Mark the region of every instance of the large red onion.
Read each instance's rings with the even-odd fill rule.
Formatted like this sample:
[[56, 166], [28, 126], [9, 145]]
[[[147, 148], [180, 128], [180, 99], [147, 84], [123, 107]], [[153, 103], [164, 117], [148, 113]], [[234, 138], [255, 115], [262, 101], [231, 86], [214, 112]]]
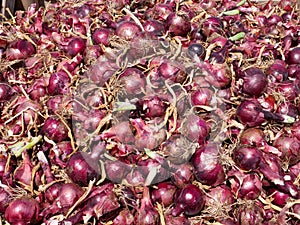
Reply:
[[197, 150], [193, 156], [192, 161], [193, 167], [194, 165], [195, 174], [195, 178], [203, 184], [212, 186], [216, 186], [222, 183], [225, 179], [225, 173], [219, 159], [219, 148], [217, 144], [213, 143], [210, 143], [205, 146], [201, 147]]
[[23, 198], [18, 198], [11, 202], [7, 208], [6, 207], [5, 215], [5, 219], [12, 225], [38, 224], [39, 220], [39, 213], [40, 209], [39, 205], [37, 201], [31, 198], [25, 197], [21, 197]]

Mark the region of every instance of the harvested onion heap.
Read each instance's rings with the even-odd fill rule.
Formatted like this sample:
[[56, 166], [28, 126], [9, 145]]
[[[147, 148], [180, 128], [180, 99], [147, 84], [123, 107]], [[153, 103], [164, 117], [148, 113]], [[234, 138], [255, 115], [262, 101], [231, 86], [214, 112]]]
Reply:
[[1, 21], [0, 38], [1, 65], [0, 70], [1, 143], [0, 164], [0, 211], [2, 220], [12, 225], [37, 224], [135, 224], [139, 225], [152, 224], [174, 225], [179, 224], [256, 224], [299, 224], [300, 214], [300, 120], [300, 17], [296, 1], [284, 1], [262, 4], [247, 0], [199, 1], [143, 1], [61, 0], [38, 9], [32, 5], [27, 12], [17, 12], [14, 17]]

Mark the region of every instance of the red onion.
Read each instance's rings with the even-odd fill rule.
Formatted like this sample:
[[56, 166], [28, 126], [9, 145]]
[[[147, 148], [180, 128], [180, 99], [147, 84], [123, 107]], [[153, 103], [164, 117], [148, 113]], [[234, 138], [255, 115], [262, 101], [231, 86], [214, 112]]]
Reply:
[[289, 102], [283, 102], [279, 104], [278, 103], [276, 113], [284, 115], [286, 115], [296, 118], [298, 114], [298, 110], [296, 106], [293, 104]]
[[145, 96], [144, 98], [140, 99], [137, 103], [137, 107], [141, 109], [141, 114], [148, 118], [152, 119], [156, 117], [162, 117], [165, 115], [165, 111], [167, 107], [167, 105], [165, 101], [159, 97], [157, 96]]
[[174, 216], [178, 216], [182, 212], [186, 215], [190, 216], [197, 215], [202, 209], [204, 207], [205, 201], [203, 192], [196, 186], [192, 184], [189, 184], [179, 191], [175, 198], [175, 207], [172, 212], [173, 217]]
[[189, 31], [190, 33], [191, 27], [190, 20], [188, 16], [187, 15], [182, 13], [183, 14], [176, 13], [172, 13], [167, 17], [166, 22], [166, 27], [167, 27], [170, 34], [174, 36], [186, 36]]
[[289, 64], [300, 64], [300, 47], [295, 47], [297, 48], [294, 48], [288, 52], [288, 53], [286, 61]]
[[262, 153], [255, 147], [239, 147], [239, 148], [235, 150], [233, 154], [233, 158], [239, 167], [245, 170], [254, 170], [258, 168], [262, 157]]
[[145, 89], [146, 81], [143, 72], [138, 69], [134, 68], [127, 68], [120, 76], [120, 82], [123, 87], [124, 85], [124, 88], [127, 94], [132, 95], [136, 95], [141, 94], [143, 89]]
[[24, 151], [23, 154], [23, 160], [21, 164], [19, 166], [14, 172], [14, 176], [15, 180], [21, 182], [21, 184], [31, 186], [32, 178], [32, 174], [34, 165], [32, 163], [28, 153], [26, 152], [28, 151]]
[[33, 45], [33, 44], [26, 40], [18, 40], [9, 44], [9, 45], [6, 51], [6, 57], [10, 60], [25, 59], [34, 54], [36, 50], [35, 49]]
[[157, 72], [160, 77], [162, 77], [163, 80], [170, 80], [177, 83], [182, 83], [185, 79], [186, 75], [180, 65], [173, 63], [170, 61], [166, 61], [165, 59], [165, 61], [161, 63], [159, 67], [157, 68]]
[[146, 13], [151, 17], [154, 19], [162, 20], [162, 21], [166, 20], [170, 13], [174, 12], [173, 11], [172, 5], [169, 4], [159, 3], [155, 5], [153, 9], [149, 9]]
[[201, 119], [199, 116], [191, 114], [192, 115], [187, 116], [183, 122], [182, 123], [182, 128], [181, 133], [191, 141], [193, 142], [197, 142], [201, 144], [203, 144], [206, 140], [208, 136], [208, 131], [209, 133], [208, 127], [205, 120]]
[[89, 182], [90, 181], [94, 179], [99, 179], [101, 172], [100, 166], [97, 161], [97, 160], [92, 159], [88, 153], [84, 152], [77, 152], [70, 157], [67, 163], [66, 170], [67, 175], [72, 179], [72, 181], [80, 185], [87, 186]]
[[69, 89], [68, 87], [70, 84], [70, 78], [66, 73], [62, 71], [59, 71], [50, 75], [49, 84], [47, 88], [48, 93], [51, 95], [67, 94], [69, 93]]
[[244, 71], [244, 75], [243, 92], [251, 96], [260, 96], [265, 89], [267, 85], [267, 78], [265, 74], [259, 69], [255, 67], [251, 67], [253, 68], [249, 68]]
[[120, 37], [125, 39], [126, 40], [131, 40], [139, 31], [140, 33], [140, 28], [135, 22], [129, 21], [125, 21], [118, 24], [116, 31], [116, 35], [118, 35]]
[[202, 44], [196, 43], [191, 43], [188, 48], [188, 55], [189, 53], [190, 57], [196, 59], [194, 58], [202, 59], [203, 59], [203, 58], [205, 54], [205, 49]]
[[12, 94], [12, 90], [11, 86], [7, 85], [9, 84], [4, 83], [0, 83], [0, 102], [5, 101], [10, 99], [8, 98], [10, 98]]
[[250, 127], [258, 126], [265, 122], [264, 116], [263, 113], [257, 110], [260, 106], [258, 102], [251, 100], [245, 100], [238, 106], [237, 111], [237, 116], [240, 121]]
[[216, 32], [217, 33], [222, 33], [223, 27], [222, 20], [220, 18], [216, 17], [208, 17], [204, 23], [203, 26], [203, 34], [207, 37], [208, 37], [212, 34]]
[[12, 201], [7, 208], [5, 212], [5, 219], [12, 225], [37, 224], [39, 221], [39, 209], [40, 211], [39, 205], [37, 201], [33, 199], [25, 197], [21, 197], [23, 198], [18, 198]]
[[93, 32], [92, 39], [93, 40], [95, 44], [100, 45], [98, 44], [103, 44], [104, 46], [108, 46], [109, 44], [109, 38], [112, 33], [112, 31], [110, 29], [106, 28], [99, 28], [97, 29]]
[[81, 38], [73, 38], [69, 43], [66, 51], [67, 51], [68, 54], [73, 57], [74, 56], [75, 56], [80, 53], [81, 54], [83, 53], [86, 47], [86, 41]]
[[41, 213], [41, 215], [45, 217], [46, 219], [55, 214], [60, 213], [66, 214], [67, 212], [83, 194], [84, 192], [81, 187], [73, 183], [67, 183], [63, 184], [57, 197], [54, 201], [49, 207], [44, 209]]
[[42, 128], [42, 134], [43, 134], [53, 141], [60, 142], [64, 140], [68, 137], [68, 131], [66, 127], [62, 121], [58, 118], [54, 116], [52, 116], [47, 118]]
[[171, 178], [172, 181], [177, 187], [182, 188], [193, 180], [194, 180], [194, 172], [193, 174], [194, 169], [192, 165], [188, 162], [187, 163], [178, 165], [179, 166], [175, 166], [174, 170], [175, 170]]
[[103, 185], [93, 188], [88, 196], [82, 202], [83, 206], [80, 211], [75, 214], [64, 221], [64, 222], [68, 223], [77, 224], [81, 222], [86, 220], [86, 218], [94, 217], [98, 219], [109, 220], [114, 217], [115, 213], [116, 213], [120, 206], [117, 197], [113, 191], [114, 186], [111, 182]]
[[191, 100], [194, 106], [200, 105], [204, 105], [209, 106], [212, 99], [213, 93], [213, 91], [211, 89], [207, 88], [200, 88], [197, 90], [192, 92], [191, 95]]
[[262, 183], [259, 177], [254, 173], [248, 173], [250, 174], [246, 174], [244, 178], [243, 176], [243, 181], [238, 192], [238, 196], [241, 198], [249, 199], [253, 200], [257, 198], [261, 194], [262, 190]]
[[288, 71], [286, 67], [285, 68], [285, 63], [281, 63], [283, 62], [277, 60], [267, 69], [267, 73], [275, 78], [275, 81], [277, 81], [281, 82], [285, 80], [287, 80], [288, 76]]
[[195, 174], [195, 178], [200, 182], [205, 185], [216, 186], [222, 183], [225, 179], [225, 175], [224, 170], [218, 159], [219, 155], [219, 147], [214, 143], [210, 143], [205, 146], [201, 147], [197, 150], [193, 156], [192, 161], [193, 167], [194, 165]]
[[236, 217], [238, 220], [238, 224], [241, 225], [247, 225], [258, 224], [262, 224], [264, 217], [264, 210], [254, 202], [251, 204], [249, 204], [243, 205], [236, 209], [235, 214], [236, 212]]
[[210, 189], [206, 198], [206, 201], [205, 201], [208, 206], [213, 207], [217, 204], [218, 205], [229, 206], [233, 204], [234, 202], [234, 196], [229, 187], [228, 187], [224, 185], [221, 185]]
[[273, 146], [279, 150], [282, 153], [280, 157], [282, 160], [287, 161], [289, 165], [293, 165], [297, 163], [300, 159], [300, 151], [299, 153], [300, 145], [300, 141], [293, 137], [283, 136], [285, 135], [279, 137], [274, 141]]
[[153, 225], [158, 224], [159, 219], [159, 215], [155, 208], [153, 206], [150, 199], [150, 196], [148, 187], [144, 187], [143, 196], [143, 197], [141, 201], [141, 205], [139, 209], [137, 211], [135, 219], [136, 223], [136, 224]]
[[164, 34], [165, 32], [165, 28], [163, 23], [159, 21], [155, 20], [153, 20], [149, 19], [151, 20], [147, 20], [143, 23], [143, 27], [145, 31], [151, 33], [149, 34], [154, 34], [156, 36], [160, 36]]
[[289, 196], [288, 194], [281, 192], [275, 189], [272, 189], [272, 188], [268, 191], [269, 195], [271, 195], [273, 200], [272, 203], [278, 206], [283, 207], [284, 207], [288, 200]]
[[53, 164], [58, 166], [62, 168], [64, 168], [66, 165], [67, 160], [70, 154], [73, 153], [73, 149], [70, 141], [65, 141], [57, 143], [57, 145], [50, 149], [49, 155], [50, 161]]
[[176, 185], [175, 187], [172, 183], [166, 182], [162, 182], [157, 185], [157, 189], [154, 189], [151, 194], [151, 198], [153, 202], [158, 202], [165, 206], [166, 207], [170, 206], [173, 202], [173, 198], [174, 194], [176, 191]]
[[185, 163], [190, 159], [194, 152], [197, 146], [182, 135], [176, 134], [174, 134], [164, 142], [161, 146], [161, 150], [165, 156], [168, 161], [174, 164], [179, 165]]
[[250, 129], [246, 129], [241, 135], [240, 139], [240, 143], [244, 145], [250, 145], [259, 147], [263, 145], [265, 143], [264, 134], [262, 130], [258, 128], [248, 128]]
[[123, 179], [124, 178], [125, 178], [129, 171], [130, 167], [124, 163], [123, 163], [119, 161], [111, 161], [107, 160], [106, 162], [105, 160], [105, 166], [107, 179], [111, 180], [113, 182], [117, 183], [121, 183]]
[[63, 185], [63, 183], [62, 182], [58, 182], [51, 185], [51, 186], [47, 188], [44, 194], [46, 199], [49, 202], [47, 203], [52, 203], [56, 200], [60, 193], [61, 189]]

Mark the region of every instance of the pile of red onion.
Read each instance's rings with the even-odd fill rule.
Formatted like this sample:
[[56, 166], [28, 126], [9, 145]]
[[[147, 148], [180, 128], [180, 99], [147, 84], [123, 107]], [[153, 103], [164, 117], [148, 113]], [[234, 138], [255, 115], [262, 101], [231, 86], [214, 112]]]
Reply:
[[300, 7], [296, 0], [267, 1], [233, 0], [212, 1], [208, 0], [179, 1], [175, 0], [118, 0], [114, 1], [92, 0], [81, 1], [63, 0], [38, 8], [33, 4], [25, 11], [17, 11], [12, 18], [2, 18], [0, 28], [0, 218], [3, 223], [13, 225], [37, 224], [50, 225], [96, 224], [131, 225], [191, 225], [212, 224], [235, 225], [300, 225], [300, 40]]

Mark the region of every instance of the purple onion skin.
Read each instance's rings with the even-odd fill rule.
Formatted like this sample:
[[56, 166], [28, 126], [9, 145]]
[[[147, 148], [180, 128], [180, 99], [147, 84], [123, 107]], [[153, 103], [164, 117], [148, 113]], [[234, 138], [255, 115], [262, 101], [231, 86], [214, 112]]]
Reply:
[[203, 207], [204, 207], [205, 201], [203, 192], [196, 186], [192, 184], [189, 184], [179, 191], [175, 198], [175, 207], [172, 212], [173, 217], [174, 216], [178, 216], [182, 211], [185, 215], [189, 216], [193, 216], [199, 214]]
[[6, 209], [8, 206], [11, 200], [11, 196], [10, 195], [5, 189], [1, 187], [0, 190], [0, 214], [4, 214]]
[[222, 166], [218, 161], [218, 147], [215, 143], [210, 143], [205, 146], [199, 148], [195, 153], [192, 159], [192, 163], [194, 167], [194, 171], [195, 177], [197, 180], [203, 184], [212, 186], [216, 186], [222, 183], [225, 179], [225, 175], [224, 170]]
[[140, 33], [140, 28], [135, 22], [129, 21], [124, 21], [119, 24], [116, 30], [116, 35], [118, 35], [120, 37], [125, 39], [126, 40], [131, 40], [139, 31]]
[[254, 170], [258, 168], [262, 157], [262, 154], [257, 148], [253, 147], [239, 147], [233, 154], [233, 158], [234, 160], [241, 169], [248, 170]]
[[172, 181], [177, 187], [182, 188], [194, 180], [194, 169], [192, 165], [188, 162], [188, 163], [178, 165], [174, 165], [174, 172], [171, 178]]
[[242, 133], [240, 139], [240, 143], [243, 145], [250, 145], [255, 147], [260, 147], [264, 144], [265, 140], [264, 138], [264, 134], [262, 130], [258, 128], [248, 128]]
[[49, 84], [47, 88], [48, 93], [51, 95], [67, 94], [69, 91], [67, 87], [68, 86], [70, 82], [70, 78], [69, 77], [65, 72], [59, 71], [50, 75]]
[[258, 97], [259, 96], [263, 93], [266, 88], [268, 81], [267, 83], [267, 78], [265, 74], [259, 69], [255, 68], [250, 68], [243, 72], [245, 73], [243, 80], [244, 80], [243, 85], [243, 92], [253, 97], [254, 96]]
[[170, 206], [173, 202], [173, 197], [176, 191], [176, 186], [169, 182], [162, 182], [158, 184], [157, 185], [157, 189], [155, 189], [152, 191], [151, 198], [154, 203], [157, 202], [161, 203], [162, 204], [166, 207]]
[[52, 116], [47, 118], [42, 128], [41, 132], [48, 138], [56, 142], [60, 142], [64, 140], [68, 137], [68, 131], [66, 127], [60, 119], [55, 116]]
[[95, 44], [100, 45], [98, 44], [103, 44], [104, 46], [108, 46], [109, 44], [109, 37], [111, 34], [112, 33], [110, 29], [104, 28], [99, 28], [97, 29], [96, 29], [92, 35], [92, 40], [93, 40]]
[[242, 206], [236, 210], [236, 216], [238, 220], [238, 224], [241, 225], [253, 225], [262, 224], [264, 217], [264, 212], [262, 208], [256, 204], [253, 203], [249, 205], [244, 205]]
[[234, 203], [235, 199], [234, 200], [234, 196], [229, 187], [225, 185], [220, 185], [216, 187], [210, 189], [208, 193], [209, 194], [206, 198], [206, 205], [208, 205], [212, 206], [222, 204], [220, 205], [228, 206]]
[[286, 61], [289, 65], [292, 64], [300, 64], [300, 47], [295, 47], [297, 48], [294, 48], [288, 52], [288, 53]]
[[257, 110], [260, 106], [258, 102], [250, 100], [245, 100], [238, 106], [237, 111], [237, 116], [239, 120], [239, 121], [249, 126], [250, 127], [258, 126], [265, 122], [264, 116], [263, 113]]
[[66, 183], [61, 186], [60, 191], [57, 197], [51, 205], [43, 210], [40, 215], [46, 220], [52, 215], [54, 215], [58, 213], [61, 213], [66, 214], [68, 211], [83, 194], [84, 193], [83, 189], [79, 186], [73, 183]]
[[105, 161], [105, 165], [106, 173], [107, 178], [113, 182], [117, 183], [121, 183], [123, 178], [125, 178], [128, 173], [130, 170], [129, 166], [126, 165], [128, 164], [123, 163], [120, 161]]
[[208, 125], [207, 125], [205, 120], [196, 115], [190, 114], [183, 123], [182, 126], [182, 134], [186, 137], [191, 141], [193, 142], [197, 142], [200, 144], [201, 144], [205, 143], [209, 133]]
[[258, 198], [261, 193], [262, 189], [262, 182], [259, 177], [255, 174], [253, 173], [252, 173], [245, 175], [239, 191], [238, 193], [238, 197], [250, 200], [254, 200], [254, 199]]
[[62, 182], [59, 182], [55, 183], [46, 189], [46, 190], [44, 194], [44, 195], [48, 203], [53, 203], [57, 197], [58, 197], [60, 192], [63, 185], [63, 183]]
[[38, 202], [35, 200], [30, 198], [22, 197], [23, 198], [14, 199], [16, 200], [12, 201], [6, 209], [5, 214], [5, 219], [12, 225], [36, 224], [39, 220], [39, 214], [40, 208]]
[[279, 151], [283, 154], [279, 157], [283, 160], [287, 161], [291, 166], [294, 165], [299, 162], [300, 158], [300, 151], [299, 153], [300, 145], [300, 141], [297, 139], [298, 138], [285, 136], [283, 135], [274, 141], [273, 146], [279, 150]]
[[186, 14], [179, 15], [175, 13], [171, 13], [166, 20], [166, 25], [168, 28], [169, 33], [174, 36], [183, 36], [187, 35], [188, 32], [190, 32], [191, 28], [190, 20]]
[[79, 38], [75, 38], [71, 40], [67, 48], [67, 52], [71, 57], [72, 55], [72, 57], [77, 55], [78, 54], [82, 54], [84, 51], [86, 47], [86, 41], [83, 39]]
[[67, 161], [66, 171], [68, 175], [72, 180], [74, 182], [80, 185], [87, 186], [89, 182], [90, 181], [94, 179], [99, 179], [101, 174], [101, 170], [98, 161], [91, 158], [89, 154], [85, 152], [77, 152], [70, 157], [68, 163]]

